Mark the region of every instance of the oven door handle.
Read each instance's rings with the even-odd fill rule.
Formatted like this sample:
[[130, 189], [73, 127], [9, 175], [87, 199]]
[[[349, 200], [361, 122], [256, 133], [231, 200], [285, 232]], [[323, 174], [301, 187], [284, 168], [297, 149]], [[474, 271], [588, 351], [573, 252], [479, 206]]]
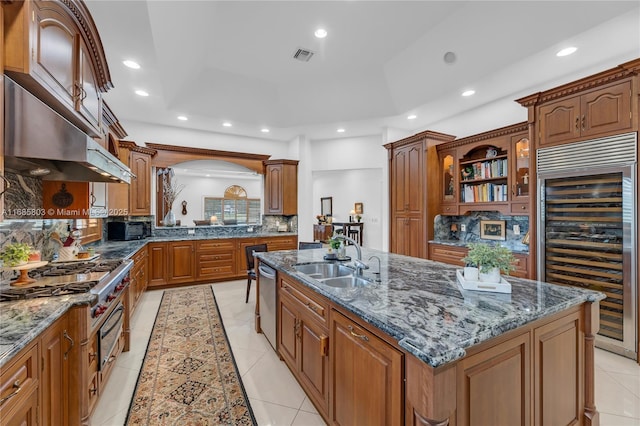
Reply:
[[113, 325], [103, 332], [101, 329], [101, 333], [100, 337], [102, 338], [106, 336], [117, 327], [121, 324], [120, 319], [123, 315], [124, 311], [124, 307], [125, 306], [121, 305], [113, 311], [110, 316], [107, 320], [106, 322], [110, 321], [114, 316], [117, 312], [120, 312], [120, 315]]

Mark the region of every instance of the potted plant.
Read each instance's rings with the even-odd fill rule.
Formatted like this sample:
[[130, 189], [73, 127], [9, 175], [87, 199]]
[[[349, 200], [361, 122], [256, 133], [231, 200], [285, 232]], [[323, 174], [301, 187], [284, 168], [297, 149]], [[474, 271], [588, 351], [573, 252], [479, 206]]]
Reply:
[[500, 272], [508, 274], [515, 269], [513, 263], [516, 259], [508, 248], [498, 245], [490, 245], [483, 243], [470, 243], [468, 246], [469, 250], [467, 256], [462, 259], [466, 264], [478, 267], [479, 271], [479, 277], [480, 281], [491, 282], [500, 282]]
[[3, 261], [5, 266], [9, 267], [13, 267], [21, 265], [27, 263], [32, 249], [28, 244], [22, 243], [13, 243], [5, 246], [0, 254], [0, 257]]

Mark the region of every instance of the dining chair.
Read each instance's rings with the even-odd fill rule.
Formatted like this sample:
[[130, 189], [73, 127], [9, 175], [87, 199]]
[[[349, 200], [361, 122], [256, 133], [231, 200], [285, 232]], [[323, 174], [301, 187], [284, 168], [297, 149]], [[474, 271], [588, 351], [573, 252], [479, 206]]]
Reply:
[[299, 242], [299, 246], [298, 249], [300, 250], [309, 249], [313, 249], [322, 248], [323, 245], [322, 242]]
[[256, 280], [255, 262], [254, 253], [257, 252], [267, 252], [267, 244], [259, 244], [255, 245], [245, 246], [245, 250], [247, 265], [247, 274], [248, 276], [247, 281], [246, 298], [245, 303], [248, 303], [251, 285], [252, 280]]

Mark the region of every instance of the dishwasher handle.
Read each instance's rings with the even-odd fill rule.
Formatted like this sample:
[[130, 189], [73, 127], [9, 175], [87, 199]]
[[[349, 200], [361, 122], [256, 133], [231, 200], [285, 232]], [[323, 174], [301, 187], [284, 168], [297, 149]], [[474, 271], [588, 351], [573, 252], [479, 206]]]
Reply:
[[275, 280], [276, 276], [276, 274], [275, 270], [267, 266], [260, 264], [259, 269], [260, 276], [264, 276], [266, 278]]

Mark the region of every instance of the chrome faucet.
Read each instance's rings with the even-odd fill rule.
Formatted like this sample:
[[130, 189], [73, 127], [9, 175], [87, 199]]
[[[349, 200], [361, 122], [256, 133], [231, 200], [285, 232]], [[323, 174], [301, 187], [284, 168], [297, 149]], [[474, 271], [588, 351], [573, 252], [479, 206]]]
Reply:
[[353, 239], [349, 237], [342, 235], [338, 235], [333, 238], [338, 240], [342, 240], [351, 242], [354, 246], [356, 250], [357, 254], [357, 258], [354, 262], [356, 269], [356, 276], [362, 276], [365, 269], [369, 269], [368, 265], [362, 261], [362, 253], [360, 245]]

